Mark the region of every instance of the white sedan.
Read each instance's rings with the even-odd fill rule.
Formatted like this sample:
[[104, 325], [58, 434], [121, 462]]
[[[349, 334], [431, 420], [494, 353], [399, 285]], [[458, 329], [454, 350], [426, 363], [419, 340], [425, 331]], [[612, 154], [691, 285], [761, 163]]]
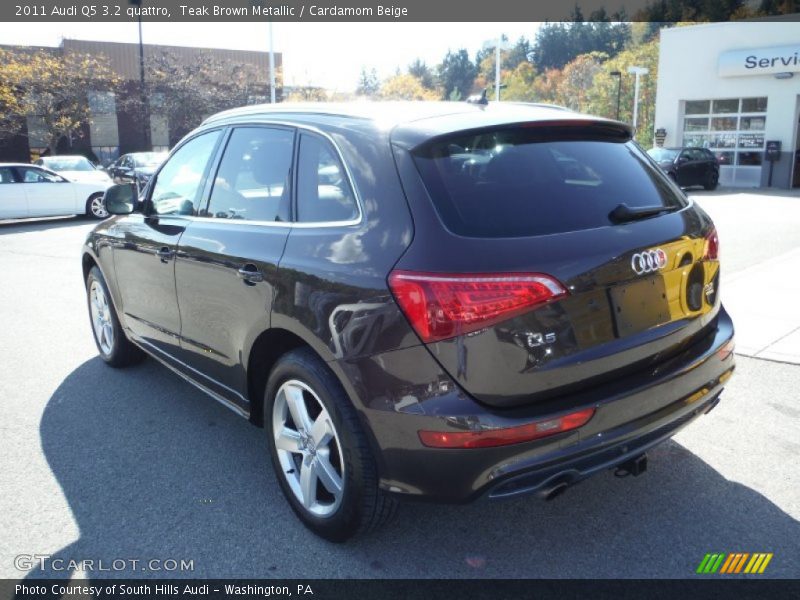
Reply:
[[81, 155], [57, 155], [39, 158], [33, 164], [44, 167], [61, 175], [74, 182], [99, 183], [105, 183], [112, 180], [107, 173], [94, 165], [85, 157]]
[[50, 170], [40, 166], [18, 163], [0, 163], [0, 219], [25, 218], [70, 215], [85, 215], [98, 219], [102, 219], [108, 216], [103, 200], [104, 191], [113, 184], [109, 182], [73, 182]]

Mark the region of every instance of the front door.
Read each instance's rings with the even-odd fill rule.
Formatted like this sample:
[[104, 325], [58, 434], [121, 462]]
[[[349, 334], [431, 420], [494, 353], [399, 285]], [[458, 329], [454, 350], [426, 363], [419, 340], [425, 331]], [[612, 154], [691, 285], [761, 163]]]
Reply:
[[186, 229], [179, 245], [176, 266], [176, 287], [182, 319], [181, 339], [183, 360], [203, 376], [203, 384], [246, 409], [247, 380], [245, 354], [257, 336], [268, 328], [278, 266], [290, 230], [287, 223], [290, 209], [290, 176], [295, 132], [291, 128], [243, 126], [232, 130], [210, 188], [207, 205]]
[[195, 207], [203, 188], [210, 159], [220, 136], [220, 131], [212, 131], [197, 136], [186, 142], [172, 154], [158, 174], [145, 206], [145, 214], [126, 217], [113, 226], [110, 235], [117, 237], [114, 247], [114, 262], [126, 325], [138, 340], [166, 357], [174, 357], [179, 347], [181, 320], [175, 289], [175, 258], [176, 248], [190, 217], [196, 213]]

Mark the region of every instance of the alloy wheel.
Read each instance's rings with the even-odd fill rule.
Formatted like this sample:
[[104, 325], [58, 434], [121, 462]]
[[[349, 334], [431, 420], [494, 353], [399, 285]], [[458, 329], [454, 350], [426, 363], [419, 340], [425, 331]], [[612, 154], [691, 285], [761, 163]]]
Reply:
[[91, 199], [90, 204], [90, 210], [93, 216], [101, 219], [110, 216], [105, 207], [102, 195], [97, 195]]
[[282, 474], [299, 503], [311, 514], [318, 517], [325, 517], [334, 513], [341, 504], [344, 490], [344, 462], [339, 437], [330, 415], [316, 393], [306, 384], [298, 380], [289, 380], [282, 384], [276, 393], [272, 416], [274, 442]]
[[113, 349], [114, 343], [114, 330], [111, 311], [111, 308], [102, 285], [95, 279], [91, 284], [89, 292], [90, 311], [94, 333], [101, 351], [106, 356], [110, 355]]

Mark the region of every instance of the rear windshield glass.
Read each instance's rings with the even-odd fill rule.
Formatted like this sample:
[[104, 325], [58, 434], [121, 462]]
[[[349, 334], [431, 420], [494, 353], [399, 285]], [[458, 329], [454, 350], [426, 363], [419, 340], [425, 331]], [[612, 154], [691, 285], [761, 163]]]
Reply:
[[414, 151], [415, 163], [445, 225], [456, 234], [473, 237], [514, 237], [544, 235], [613, 225], [608, 214], [623, 202], [630, 208], [660, 206], [681, 208], [685, 202], [643, 150], [633, 142], [595, 135], [578, 135], [574, 132], [561, 133], [550, 127], [541, 129], [518, 127], [467, 134], [435, 141]]

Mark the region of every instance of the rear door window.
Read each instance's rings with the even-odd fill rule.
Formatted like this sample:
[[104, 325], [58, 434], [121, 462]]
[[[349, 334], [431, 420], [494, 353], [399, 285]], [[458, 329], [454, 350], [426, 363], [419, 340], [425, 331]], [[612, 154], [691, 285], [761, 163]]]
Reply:
[[294, 130], [262, 127], [241, 127], [234, 130], [227, 144], [215, 178], [206, 216], [224, 219], [255, 221], [288, 221], [290, 203], [290, 188], [289, 184], [295, 135]]
[[625, 139], [590, 132], [560, 131], [554, 127], [515, 127], [455, 136], [427, 144], [414, 151], [414, 160], [438, 212], [447, 228], [456, 234], [473, 237], [514, 237], [544, 235], [613, 225], [608, 214], [622, 202], [632, 208], [650, 206], [682, 207], [685, 203], [638, 145]]

